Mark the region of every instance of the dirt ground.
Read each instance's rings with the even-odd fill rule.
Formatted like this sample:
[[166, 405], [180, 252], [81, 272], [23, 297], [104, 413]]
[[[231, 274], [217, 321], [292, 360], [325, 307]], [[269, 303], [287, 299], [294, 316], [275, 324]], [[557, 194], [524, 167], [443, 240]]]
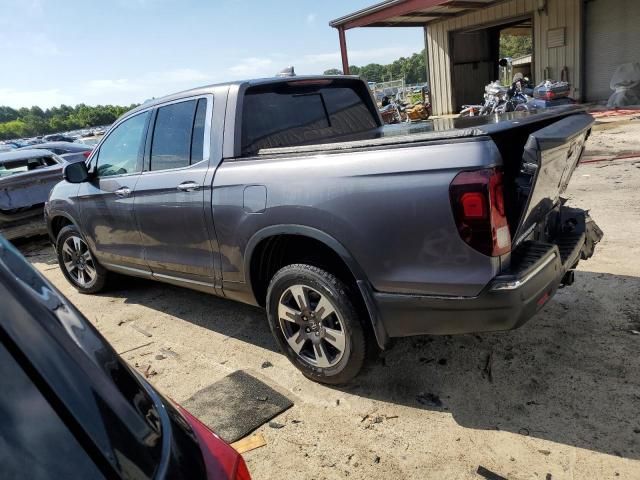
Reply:
[[[580, 264], [573, 287], [562, 289], [537, 317], [517, 331], [492, 334], [402, 339], [367, 367], [361, 376], [346, 388], [330, 388], [307, 381], [277, 350], [262, 311], [185, 289], [127, 278], [111, 292], [97, 296], [82, 296], [71, 289], [60, 273], [51, 250], [42, 239], [19, 245], [30, 261], [71, 299], [133, 366], [149, 373], [153, 384], [179, 402], [237, 369], [247, 370], [289, 394], [296, 405], [275, 419], [283, 428], [261, 427], [268, 445], [244, 454], [255, 479], [380, 479], [476, 479], [479, 465], [510, 479], [640, 479], [640, 326], [640, 159], [584, 164], [576, 170], [568, 195], [572, 205], [588, 208], [606, 235], [591, 260]], [[640, 122], [595, 132], [588, 147], [598, 155], [627, 150], [630, 143], [640, 143]]]

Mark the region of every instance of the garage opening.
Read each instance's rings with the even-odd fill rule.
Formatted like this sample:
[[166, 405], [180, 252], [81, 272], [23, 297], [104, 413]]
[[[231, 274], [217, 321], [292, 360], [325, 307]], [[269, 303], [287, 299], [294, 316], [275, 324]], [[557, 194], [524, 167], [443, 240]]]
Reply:
[[640, 62], [640, 0], [591, 0], [586, 2], [585, 35], [585, 46], [586, 100], [591, 102], [606, 101], [613, 92], [610, 88], [610, 81], [617, 67], [623, 63]]
[[[532, 19], [528, 17], [496, 25], [470, 30], [452, 32], [450, 36], [450, 45], [452, 68], [453, 105], [456, 111], [460, 111], [463, 105], [482, 103], [485, 85], [493, 81], [498, 80], [505, 85], [509, 85], [514, 74], [519, 72], [532, 80], [533, 64], [533, 30]], [[501, 58], [511, 58], [509, 67], [500, 67], [499, 62]]]

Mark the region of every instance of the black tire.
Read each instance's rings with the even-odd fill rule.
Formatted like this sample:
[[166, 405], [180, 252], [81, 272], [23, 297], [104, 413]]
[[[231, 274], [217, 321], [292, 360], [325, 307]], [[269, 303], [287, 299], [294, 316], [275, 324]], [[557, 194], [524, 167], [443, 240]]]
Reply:
[[[363, 319], [358, 315], [353, 298], [354, 293], [337, 277], [319, 268], [304, 264], [293, 264], [282, 268], [273, 277], [268, 287], [266, 308], [270, 328], [281, 349], [295, 366], [309, 379], [322, 383], [334, 385], [347, 383], [357, 375], [363, 366], [367, 352]], [[303, 288], [308, 309], [301, 308], [296, 321], [288, 321], [280, 320], [279, 309], [288, 307], [284, 304], [294, 305], [293, 309], [300, 308], [292, 292], [299, 287]], [[298, 354], [289, 343], [292, 339], [295, 344], [304, 344]], [[332, 313], [323, 316], [325, 309], [319, 305], [322, 301]], [[318, 365], [324, 359], [324, 363], [332, 363], [327, 366]], [[342, 351], [333, 346], [338, 344], [343, 346]], [[288, 338], [284, 330], [293, 332]], [[296, 343], [294, 338], [305, 337]], [[342, 332], [342, 336], [334, 335]]]
[[[64, 276], [78, 292], [86, 294], [98, 293], [104, 289], [107, 283], [108, 272], [97, 261], [88, 247], [82, 235], [75, 225], [70, 225], [63, 228], [59, 233], [56, 242], [56, 250], [59, 266]], [[65, 260], [69, 259], [68, 254], [64, 251], [65, 245], [68, 241], [72, 242], [74, 238], [80, 239], [84, 246], [83, 251], [87, 257], [85, 261], [85, 268], [88, 264], [95, 272], [94, 278], [91, 277], [89, 268], [86, 274], [82, 274], [85, 282], [81, 283], [78, 276], [81, 273], [72, 274], [65, 265]], [[79, 272], [76, 268], [75, 272]]]

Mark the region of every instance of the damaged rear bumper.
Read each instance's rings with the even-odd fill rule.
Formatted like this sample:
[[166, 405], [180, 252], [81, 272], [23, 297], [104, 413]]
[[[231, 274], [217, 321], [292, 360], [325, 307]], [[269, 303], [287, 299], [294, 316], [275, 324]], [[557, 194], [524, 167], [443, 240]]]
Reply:
[[512, 253], [511, 266], [491, 281], [477, 297], [443, 297], [373, 293], [380, 319], [389, 337], [397, 337], [427, 334], [456, 334], [508, 330], [521, 326], [541, 309], [562, 284], [572, 283], [573, 270], [581, 259], [589, 259], [593, 254], [595, 246], [603, 236], [602, 232], [585, 211], [563, 207], [561, 211], [563, 229], [551, 242], [525, 241]]

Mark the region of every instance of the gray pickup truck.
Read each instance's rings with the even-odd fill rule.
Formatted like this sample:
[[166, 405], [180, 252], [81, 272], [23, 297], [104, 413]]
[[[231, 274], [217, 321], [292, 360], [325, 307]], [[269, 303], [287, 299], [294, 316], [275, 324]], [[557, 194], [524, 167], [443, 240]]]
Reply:
[[366, 83], [355, 77], [290, 77], [222, 84], [195, 89], [148, 102], [118, 119], [87, 161], [65, 167], [64, 180], [54, 188], [44, 211], [63, 275], [82, 293], [101, 291], [112, 272], [154, 279], [266, 308], [270, 328], [283, 351], [309, 379], [332, 384], [348, 382], [359, 372], [369, 349], [385, 348], [392, 337], [506, 330], [518, 327], [540, 310], [561, 284], [570, 284], [578, 261], [589, 258], [602, 234], [585, 211], [565, 206], [561, 196], [581, 156], [593, 119], [578, 108], [549, 109], [539, 113], [519, 112], [502, 116], [448, 120], [384, 127]]

